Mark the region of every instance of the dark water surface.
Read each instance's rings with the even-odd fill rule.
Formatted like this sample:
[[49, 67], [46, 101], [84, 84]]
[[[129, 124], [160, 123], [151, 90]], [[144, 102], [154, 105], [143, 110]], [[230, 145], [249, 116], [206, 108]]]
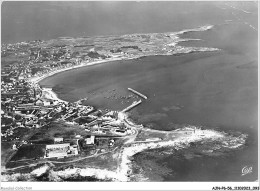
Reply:
[[[232, 13], [241, 14], [245, 18], [251, 18], [253, 14], [245, 14], [226, 6], [224, 2], [201, 2], [197, 1], [185, 2], [122, 2], [102, 1], [96, 2], [90, 1], [86, 2], [80, 1], [32, 1], [28, 2], [24, 1], [3, 1], [1, 8], [1, 39], [2, 43], [11, 43], [38, 39], [47, 40], [63, 36], [70, 36], [75, 37], [82, 36], [113, 35], [135, 33], [164, 32], [176, 31], [188, 28], [194, 28], [201, 25], [214, 24], [222, 23], [226, 19], [235, 19]], [[257, 5], [253, 2], [249, 2], [246, 6], [247, 10], [252, 10], [257, 14]], [[247, 19], [247, 21], [257, 27], [257, 19]]]
[[[157, 172], [156, 176], [152, 175], [151, 180], [179, 181], [252, 181], [258, 179], [257, 171], [258, 167], [257, 160], [257, 126], [258, 119], [257, 108], [258, 100], [257, 67], [257, 33], [242, 24], [232, 24], [228, 25], [217, 25], [211, 31], [196, 33], [186, 33], [185, 37], [194, 37], [203, 39], [203, 42], [184, 42], [189, 46], [207, 46], [221, 48], [220, 52], [212, 52], [185, 54], [178, 56], [152, 56], [136, 60], [118, 61], [82, 68], [61, 73], [41, 81], [40, 85], [53, 87], [61, 99], [72, 101], [76, 101], [81, 98], [88, 97], [87, 104], [100, 108], [106, 108], [119, 111], [131, 103], [133, 99], [128, 102], [119, 96], [129, 95], [127, 88], [130, 87], [139, 91], [148, 96], [148, 100], [144, 102], [130, 113], [134, 120], [151, 128], [162, 130], [172, 130], [175, 124], [189, 124], [217, 129], [225, 132], [238, 131], [249, 135], [246, 145], [241, 149], [215, 156], [211, 156], [195, 153], [191, 147], [181, 151], [158, 155], [154, 154], [159, 151], [149, 151], [137, 154], [134, 158], [135, 164], [143, 167], [151, 165], [145, 171], [160, 169], [165, 169], [166, 173], [162, 170]], [[241, 171], [244, 166], [253, 166], [253, 173], [241, 177]], [[114, 99], [107, 99], [110, 95], [115, 95]], [[149, 177], [149, 173], [145, 175]]]

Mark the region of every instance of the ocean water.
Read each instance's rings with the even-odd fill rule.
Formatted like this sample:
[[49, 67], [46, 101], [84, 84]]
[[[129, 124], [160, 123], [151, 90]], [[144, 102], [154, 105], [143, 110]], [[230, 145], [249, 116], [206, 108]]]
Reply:
[[[225, 6], [225, 2], [197, 2], [195, 1], [187, 2], [111, 2], [113, 1], [95, 2], [51, 1], [52, 2], [34, 1], [26, 2], [4, 1], [1, 5], [1, 39], [2, 43], [11, 43], [38, 39], [47, 40], [63, 36], [70, 36], [75, 37], [82, 36], [111, 35], [135, 33], [163, 32], [176, 31], [188, 28], [194, 28], [201, 25], [214, 24], [218, 24], [227, 19], [234, 19], [232, 12], [241, 14], [242, 16], [251, 18], [252, 14], [244, 14], [243, 12], [235, 10], [229, 7]], [[235, 7], [239, 5], [257, 13], [257, 4], [253, 2], [245, 3], [234, 2]], [[257, 16], [255, 18], [248, 21], [257, 27]]]
[[[131, 103], [133, 99], [128, 100], [121, 99], [121, 96], [129, 95], [128, 87], [138, 90], [148, 96], [148, 100], [144, 102], [139, 106], [131, 111], [131, 116], [136, 123], [141, 123], [150, 128], [161, 130], [173, 130], [177, 125], [190, 124], [232, 133], [240, 132], [248, 135], [247, 143], [242, 147], [228, 152], [224, 152], [214, 155], [209, 155], [202, 152], [203, 146], [197, 148], [191, 147], [182, 150], [162, 149], [147, 151], [137, 154], [133, 158], [133, 181], [137, 181], [140, 176], [152, 181], [254, 181], [258, 179], [257, 171], [258, 167], [258, 146], [257, 135], [258, 129], [257, 94], [258, 90], [257, 77], [258, 73], [257, 54], [257, 32], [243, 23], [216, 24], [211, 31], [184, 34], [183, 36], [204, 39], [200, 42], [186, 42], [182, 45], [193, 46], [204, 46], [220, 48], [222, 51], [185, 54], [177, 56], [154, 56], [133, 60], [111, 62], [64, 72], [40, 81], [40, 85], [52, 87], [61, 99], [72, 101], [76, 101], [81, 98], [88, 97], [86, 104], [93, 105], [98, 108], [117, 110], [121, 110]], [[253, 172], [241, 177], [241, 169], [246, 166], [253, 167]]]

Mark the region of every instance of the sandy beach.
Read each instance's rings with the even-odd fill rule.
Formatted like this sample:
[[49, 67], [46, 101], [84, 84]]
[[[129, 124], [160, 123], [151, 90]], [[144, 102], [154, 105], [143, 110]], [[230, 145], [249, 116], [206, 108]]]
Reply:
[[[139, 58], [137, 57], [130, 57], [132, 58], [126, 57], [122, 57], [120, 58], [114, 58], [107, 60], [101, 60], [89, 62], [82, 62], [82, 63], [78, 65], [65, 68], [59, 69], [57, 69], [51, 72], [49, 72], [40, 76], [30, 78], [29, 81], [32, 83], [37, 83], [37, 84], [41, 81], [56, 74], [61, 73], [66, 71], [75, 69], [83, 67], [91, 66], [99, 64], [102, 64], [108, 62], [123, 60], [127, 60]], [[56, 100], [60, 102], [63, 102], [68, 103], [67, 101], [60, 99], [54, 91], [50, 88], [45, 88], [41, 90], [46, 94], [45, 96], [50, 99]]]
[[129, 59], [136, 59], [134, 58], [112, 58], [114, 59], [105, 60], [101, 60], [89, 62], [82, 62], [82, 63], [78, 65], [65, 68], [55, 70], [51, 72], [44, 74], [41, 76], [33, 77], [28, 80], [34, 83], [38, 83], [42, 80], [48, 77], [55, 75], [55, 74], [70, 70], [79, 68], [83, 67], [88, 66], [99, 64], [107, 62], [110, 62], [118, 60]]
[[43, 94], [45, 98], [59, 101], [60, 102], [69, 103], [66, 101], [62, 100], [58, 98], [57, 94], [53, 91], [52, 90], [51, 88], [43, 88], [42, 90], [42, 94]]

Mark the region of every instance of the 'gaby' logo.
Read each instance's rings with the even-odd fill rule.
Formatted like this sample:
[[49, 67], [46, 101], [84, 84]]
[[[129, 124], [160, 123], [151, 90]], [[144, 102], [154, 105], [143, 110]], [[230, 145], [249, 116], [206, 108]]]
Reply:
[[252, 167], [248, 167], [247, 166], [243, 167], [241, 176], [243, 176], [247, 174], [252, 173]]

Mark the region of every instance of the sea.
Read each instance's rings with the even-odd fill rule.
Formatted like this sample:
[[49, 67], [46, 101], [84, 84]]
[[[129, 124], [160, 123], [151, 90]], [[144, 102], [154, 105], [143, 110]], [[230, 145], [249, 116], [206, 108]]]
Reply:
[[[182, 42], [182, 46], [198, 46], [219, 48], [221, 51], [192, 53], [168, 56], [152, 56], [129, 60], [115, 61], [76, 69], [60, 73], [40, 81], [41, 86], [52, 87], [59, 97], [64, 100], [73, 102], [83, 98], [87, 98], [86, 105], [92, 105], [100, 109], [121, 110], [131, 104], [134, 99], [125, 99], [130, 93], [127, 88], [133, 88], [144, 94], [149, 98], [130, 112], [131, 118], [136, 122], [153, 129], [168, 131], [173, 130], [178, 126], [193, 125], [199, 127], [218, 130], [228, 133], [242, 133], [248, 135], [246, 144], [229, 152], [222, 152], [215, 155], [202, 153], [203, 145], [197, 148], [191, 147], [179, 150], [168, 148], [149, 150], [138, 153], [132, 157], [132, 181], [144, 180], [150, 181], [258, 181], [258, 65], [257, 5], [252, 2], [248, 4], [234, 4], [241, 9], [236, 9], [219, 2], [196, 2], [160, 3], [136, 2], [125, 4], [121, 3], [93, 4], [80, 7], [78, 4], [66, 9], [58, 4], [53, 4], [52, 10], [57, 6], [58, 14], [47, 8], [46, 11], [56, 15], [53, 20], [60, 18], [61, 10], [79, 9], [79, 15], [70, 17], [69, 21], [78, 21], [84, 13], [82, 7], [86, 9], [97, 10], [93, 23], [86, 23], [90, 18], [79, 20], [85, 23], [85, 28], [75, 29], [76, 23], [70, 24], [61, 22], [56, 32], [50, 31], [44, 31], [50, 36], [39, 36], [46, 39], [55, 38], [62, 28], [68, 27], [67, 33], [61, 34], [68, 36], [82, 35], [84, 30], [88, 31], [88, 35], [103, 34], [105, 28], [107, 33], [118, 34], [137, 32], [173, 32], [189, 28], [194, 28], [208, 24], [213, 25], [211, 30], [205, 31], [184, 33], [180, 38], [197, 38], [202, 40]], [[108, 19], [106, 27], [101, 27], [98, 21], [102, 20], [110, 10], [116, 10]], [[241, 174], [244, 167], [252, 167], [252, 172], [245, 175]], [[24, 31], [23, 39], [28, 39]], [[8, 42], [8, 35], [5, 31], [2, 35], [7, 35]], [[165, 11], [158, 11], [164, 7]], [[42, 26], [37, 25], [40, 31]], [[245, 12], [243, 8], [250, 11]], [[34, 14], [30, 12], [26, 14]], [[48, 19], [48, 15], [44, 16]]]

